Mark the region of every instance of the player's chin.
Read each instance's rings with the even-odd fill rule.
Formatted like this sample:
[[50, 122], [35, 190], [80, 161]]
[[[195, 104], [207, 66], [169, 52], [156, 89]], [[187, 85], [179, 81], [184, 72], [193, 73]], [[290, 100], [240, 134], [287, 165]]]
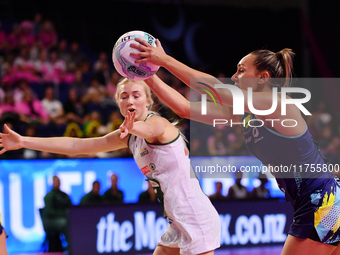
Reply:
[[133, 115], [134, 113], [134, 121], [138, 121], [141, 116], [140, 117], [138, 113], [135, 109], [134, 111], [130, 111]]

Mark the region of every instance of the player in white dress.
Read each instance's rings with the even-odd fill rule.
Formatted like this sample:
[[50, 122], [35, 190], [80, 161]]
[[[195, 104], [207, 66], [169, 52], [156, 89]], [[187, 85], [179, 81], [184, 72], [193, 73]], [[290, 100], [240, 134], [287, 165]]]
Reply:
[[90, 154], [105, 151], [111, 151], [128, 147], [130, 148], [139, 167], [156, 189], [158, 196], [163, 203], [164, 213], [169, 223], [168, 228], [155, 249], [154, 254], [159, 255], [186, 254], [184, 255], [199, 254], [210, 255], [214, 254], [214, 250], [220, 246], [220, 224], [219, 215], [206, 195], [202, 191], [196, 178], [190, 178], [191, 166], [185, 144], [177, 128], [166, 119], [153, 114], [149, 115], [149, 109], [152, 105], [150, 90], [144, 82], [125, 79], [117, 85], [116, 99], [119, 105], [121, 113], [126, 116], [124, 122], [119, 129], [103, 137], [82, 139], [65, 137], [51, 138], [39, 138], [22, 136], [5, 126], [6, 134], [0, 133], [0, 148], [3, 147], [0, 154], [10, 150], [25, 148], [61, 154], [75, 155], [80, 154]]

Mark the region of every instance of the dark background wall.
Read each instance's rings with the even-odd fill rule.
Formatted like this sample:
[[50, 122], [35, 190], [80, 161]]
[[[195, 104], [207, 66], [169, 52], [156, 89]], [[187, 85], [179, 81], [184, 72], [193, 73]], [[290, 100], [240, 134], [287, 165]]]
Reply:
[[45, 18], [51, 19], [55, 23], [56, 29], [60, 37], [65, 37], [70, 41], [75, 40], [87, 45], [95, 52], [103, 51], [110, 52], [115, 42], [123, 33], [133, 30], [143, 30], [148, 32], [160, 39], [167, 52], [188, 64], [193, 65], [214, 73], [223, 72], [229, 76], [235, 71], [237, 62], [246, 54], [255, 49], [266, 48], [276, 51], [286, 47], [292, 48], [298, 55], [296, 72], [301, 75], [302, 71], [302, 29], [300, 19], [300, 10], [295, 7], [288, 7], [277, 9], [265, 8], [258, 6], [248, 7], [218, 4], [207, 5], [203, 4], [158, 2], [148, 1], [110, 1], [106, 0], [86, 1], [53, 1], [42, 1], [34, 0], [30, 1], [14, 0], [2, 5], [0, 12], [0, 19], [5, 25], [15, 20], [32, 19], [35, 12], [41, 12]]
[[[143, 1], [87, 0], [83, 1], [65, 0], [32, 0], [28, 1], [20, 0], [0, 0], [0, 19], [4, 22], [26, 19], [32, 19], [35, 12], [41, 12], [44, 17], [54, 21], [59, 35], [70, 40], [76, 40], [83, 43], [87, 42], [94, 51], [105, 51], [110, 52], [114, 43], [121, 34], [131, 30], [145, 30], [159, 38], [169, 53], [190, 64], [205, 66], [214, 71], [223, 71], [228, 75], [232, 73], [238, 60], [247, 53], [255, 49], [266, 48], [276, 51], [288, 46], [297, 53], [296, 68], [296, 75], [316, 77], [325, 76], [318, 71], [318, 65], [314, 63], [304, 63], [304, 61], [314, 62], [319, 60], [315, 59], [316, 52], [312, 52], [310, 56], [306, 56], [305, 50], [310, 48], [314, 42], [325, 60], [329, 69], [329, 76], [340, 76], [340, 71], [336, 64], [340, 52], [338, 45], [340, 39], [338, 29], [339, 19], [337, 13], [340, 6], [332, 1], [283, 1], [255, 1], [220, 1], [216, 0], [208, 1]], [[184, 45], [191, 39], [196, 52], [196, 56], [189, 57]], [[163, 31], [167, 32], [169, 38], [164, 38], [156, 27], [163, 27]], [[306, 24], [312, 34], [306, 36]], [[305, 17], [308, 22], [303, 25]]]
[[[60, 38], [65, 38], [69, 41], [77, 41], [81, 43], [82, 47], [93, 54], [92, 59], [96, 58], [98, 52], [104, 51], [111, 54], [112, 48], [117, 39], [124, 33], [133, 30], [142, 30], [150, 33], [161, 40], [166, 52], [187, 64], [215, 75], [221, 72], [230, 77], [235, 71], [237, 62], [245, 55], [253, 50], [266, 48], [274, 51], [278, 51], [286, 47], [293, 49], [296, 54], [295, 65], [295, 77], [340, 77], [338, 58], [340, 51], [338, 46], [340, 39], [338, 28], [339, 21], [338, 12], [340, 5], [330, 1], [298, 0], [277, 1], [263, 0], [252, 1], [248, 0], [233, 1], [235, 0], [164, 1], [99, 0], [76, 1], [72, 0], [29, 0], [0, 0], [0, 19], [7, 30], [11, 29], [10, 24], [25, 19], [32, 19], [35, 12], [40, 12], [45, 18], [53, 21]], [[324, 93], [324, 89], [320, 89], [320, 93]]]

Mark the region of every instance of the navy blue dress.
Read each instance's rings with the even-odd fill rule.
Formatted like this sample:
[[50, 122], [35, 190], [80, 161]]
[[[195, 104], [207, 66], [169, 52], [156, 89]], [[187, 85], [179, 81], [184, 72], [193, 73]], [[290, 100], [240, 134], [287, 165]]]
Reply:
[[265, 126], [252, 114], [245, 114], [242, 118], [246, 124], [251, 120], [250, 125], [246, 125], [243, 130], [248, 150], [266, 166], [271, 166], [272, 172], [277, 182], [280, 189], [284, 192], [286, 200], [290, 202], [294, 209], [294, 219], [292, 224], [288, 233], [293, 236], [300, 238], [308, 238], [312, 233], [316, 231], [320, 241], [324, 243], [333, 244], [340, 240], [340, 187], [336, 177], [327, 170], [329, 166], [328, 161], [320, 152], [307, 127], [303, 134], [296, 136], [285, 136]]

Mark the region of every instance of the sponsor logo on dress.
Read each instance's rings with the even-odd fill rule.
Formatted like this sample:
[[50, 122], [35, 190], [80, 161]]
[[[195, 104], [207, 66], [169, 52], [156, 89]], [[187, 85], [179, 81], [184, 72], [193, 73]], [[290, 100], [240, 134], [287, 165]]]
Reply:
[[145, 175], [150, 172], [151, 172], [151, 171], [148, 165], [147, 165], [142, 168], [141, 169], [142, 173]]
[[142, 157], [148, 154], [149, 153], [147, 149], [145, 147], [141, 149], [140, 152], [140, 156]]
[[254, 137], [255, 138], [254, 143], [256, 143], [263, 139], [263, 136], [259, 138], [257, 138], [259, 135], [259, 131], [257, 127], [254, 127], [252, 131], [252, 134]]

